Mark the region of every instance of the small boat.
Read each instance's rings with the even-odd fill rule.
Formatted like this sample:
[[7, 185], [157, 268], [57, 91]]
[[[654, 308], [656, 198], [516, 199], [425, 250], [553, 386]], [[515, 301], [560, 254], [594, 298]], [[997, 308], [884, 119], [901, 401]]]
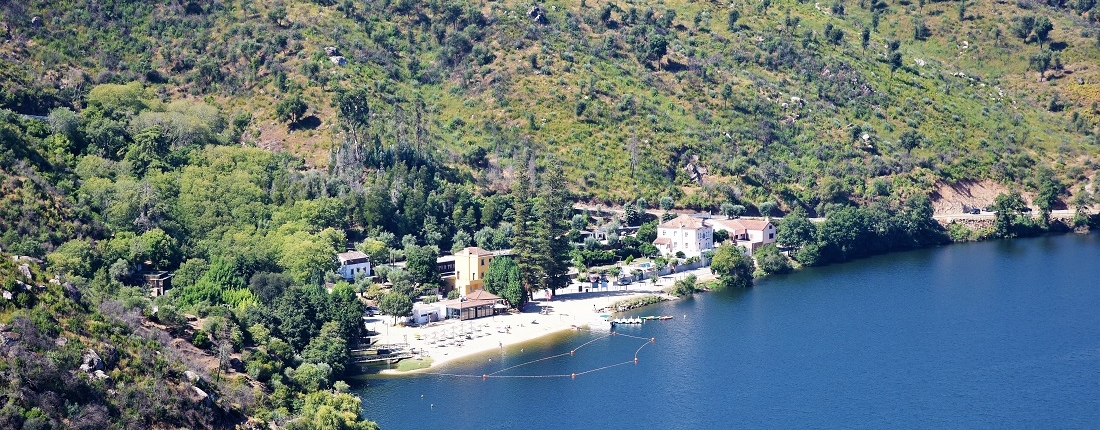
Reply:
[[660, 320], [664, 321], [665, 320], [669, 320], [673, 319], [673, 316], [660, 316], [659, 319]]

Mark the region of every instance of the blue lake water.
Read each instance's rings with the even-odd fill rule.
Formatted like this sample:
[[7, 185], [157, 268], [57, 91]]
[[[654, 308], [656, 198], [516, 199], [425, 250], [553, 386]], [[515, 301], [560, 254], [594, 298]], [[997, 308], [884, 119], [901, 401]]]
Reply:
[[[753, 289], [704, 294], [643, 309], [630, 315], [675, 314], [676, 319], [617, 329], [619, 333], [657, 340], [632, 358], [643, 340], [624, 336], [599, 338], [575, 354], [524, 366], [502, 374], [525, 375], [570, 374], [630, 360], [631, 363], [570, 378], [464, 378], [448, 376], [373, 377], [356, 389], [363, 399], [364, 415], [387, 429], [491, 429], [536, 428], [617, 429], [660, 428], [718, 429], [738, 428], [1100, 428], [1100, 235], [1068, 235], [967, 244], [883, 256], [761, 280]], [[572, 331], [501, 352], [488, 353], [466, 363], [443, 366], [442, 372], [477, 375], [568, 351], [599, 335]]]

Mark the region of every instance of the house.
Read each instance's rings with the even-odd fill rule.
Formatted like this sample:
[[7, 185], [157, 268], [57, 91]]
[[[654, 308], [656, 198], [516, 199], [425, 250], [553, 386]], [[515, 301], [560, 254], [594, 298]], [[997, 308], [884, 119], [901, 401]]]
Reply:
[[709, 220], [715, 230], [723, 230], [728, 232], [731, 239], [735, 240], [738, 245], [744, 247], [749, 255], [753, 253], [761, 247], [767, 244], [776, 242], [776, 229], [774, 225], [767, 220], [733, 219], [725, 220]]
[[665, 255], [674, 255], [681, 251], [686, 257], [699, 256], [704, 252], [713, 248], [713, 229], [702, 219], [686, 215], [681, 215], [657, 226], [657, 238], [652, 244]]
[[148, 273], [143, 275], [144, 282], [149, 289], [151, 297], [157, 297], [164, 294], [165, 290], [170, 289], [170, 281], [174, 274], [162, 271]]
[[461, 296], [467, 296], [475, 291], [483, 288], [484, 278], [488, 271], [489, 262], [497, 255], [492, 252], [476, 247], [467, 247], [454, 254], [455, 276], [455, 287]]
[[504, 311], [507, 307], [500, 297], [483, 290], [479, 289], [468, 294], [463, 298], [439, 302], [440, 306], [445, 309], [446, 318], [455, 318], [461, 320], [466, 320], [495, 315]]
[[455, 257], [452, 255], [445, 255], [437, 258], [437, 270], [440, 275], [449, 275], [455, 273]]
[[354, 280], [358, 275], [367, 276], [371, 276], [370, 263], [366, 254], [360, 251], [348, 251], [337, 255], [339, 266], [338, 272], [345, 280]]
[[445, 307], [441, 306], [441, 302], [433, 303], [426, 303], [418, 302], [413, 305], [412, 313], [410, 319], [418, 325], [422, 325], [441, 320], [445, 318]]

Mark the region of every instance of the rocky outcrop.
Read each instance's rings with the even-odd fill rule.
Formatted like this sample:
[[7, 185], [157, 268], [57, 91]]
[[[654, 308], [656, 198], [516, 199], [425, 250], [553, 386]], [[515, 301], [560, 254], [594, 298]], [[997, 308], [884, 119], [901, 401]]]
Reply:
[[93, 349], [89, 349], [84, 355], [79, 369], [85, 372], [90, 373], [97, 370], [101, 371], [104, 369], [103, 362], [99, 355]]

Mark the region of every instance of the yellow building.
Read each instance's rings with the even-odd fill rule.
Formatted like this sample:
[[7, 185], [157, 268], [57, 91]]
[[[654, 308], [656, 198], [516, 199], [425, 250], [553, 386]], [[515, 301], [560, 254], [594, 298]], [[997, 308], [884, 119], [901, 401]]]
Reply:
[[462, 297], [472, 294], [475, 290], [483, 289], [484, 278], [487, 273], [490, 260], [494, 257], [494, 253], [477, 247], [467, 247], [454, 254], [455, 282], [454, 286]]

